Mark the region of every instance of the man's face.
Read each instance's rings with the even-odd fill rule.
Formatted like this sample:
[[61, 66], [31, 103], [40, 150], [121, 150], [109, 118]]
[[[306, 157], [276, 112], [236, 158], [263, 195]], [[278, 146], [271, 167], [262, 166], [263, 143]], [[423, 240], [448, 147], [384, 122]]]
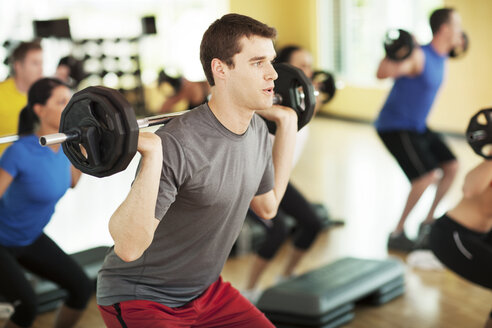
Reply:
[[43, 58], [41, 50], [30, 50], [26, 55], [24, 59], [15, 63], [15, 73], [16, 77], [20, 79], [29, 85], [29, 86], [42, 77], [43, 73]]
[[450, 42], [452, 47], [461, 46], [463, 41], [462, 34], [463, 30], [462, 28], [461, 17], [457, 12], [453, 11], [450, 15], [450, 18], [448, 24], [447, 22], [449, 33], [448, 31], [449, 35]]
[[311, 80], [313, 72], [312, 67], [312, 57], [309, 52], [303, 49], [297, 51], [293, 52], [290, 58], [289, 63], [295, 67], [296, 67], [302, 70], [306, 76]]
[[59, 65], [56, 69], [55, 73], [55, 77], [68, 84], [70, 76], [70, 69], [68, 66], [64, 65]]
[[270, 108], [273, 102], [273, 95], [274, 81], [279, 76], [272, 66], [272, 62], [276, 55], [271, 39], [257, 36], [253, 36], [249, 38], [243, 37], [240, 41], [242, 51], [233, 56], [234, 68], [226, 68], [227, 74], [226, 86], [228, 91], [237, 105], [254, 110]]

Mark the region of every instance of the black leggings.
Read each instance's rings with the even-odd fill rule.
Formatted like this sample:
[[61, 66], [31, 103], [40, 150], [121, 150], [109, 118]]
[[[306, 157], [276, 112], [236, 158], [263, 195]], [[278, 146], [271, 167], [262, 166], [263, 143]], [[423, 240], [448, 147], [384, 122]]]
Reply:
[[289, 233], [283, 213], [287, 214], [293, 217], [296, 221], [295, 233], [293, 239], [293, 243], [296, 248], [302, 250], [307, 250], [315, 240], [322, 227], [321, 220], [317, 215], [312, 206], [294, 186], [289, 182], [284, 196], [280, 204], [278, 213], [272, 220], [264, 220], [258, 217], [251, 211], [253, 218], [267, 228], [267, 234], [264, 242], [258, 251], [258, 256], [269, 261], [274, 256], [287, 237]]
[[0, 294], [6, 298], [14, 307], [15, 311], [10, 320], [17, 325], [23, 327], [31, 326], [37, 314], [37, 297], [30, 282], [26, 278], [23, 267], [38, 276], [54, 282], [68, 292], [68, 297], [65, 301], [66, 306], [78, 310], [85, 309], [94, 289], [93, 283], [87, 276], [81, 267], [69, 256], [65, 253], [47, 236], [43, 233], [35, 242], [30, 245], [21, 247], [10, 247], [0, 246]]
[[433, 224], [430, 235], [430, 246], [432, 251], [440, 261], [450, 269], [466, 279], [487, 288], [492, 289], [492, 231], [488, 233], [480, 233], [469, 229], [461, 225], [446, 215], [444, 215]]

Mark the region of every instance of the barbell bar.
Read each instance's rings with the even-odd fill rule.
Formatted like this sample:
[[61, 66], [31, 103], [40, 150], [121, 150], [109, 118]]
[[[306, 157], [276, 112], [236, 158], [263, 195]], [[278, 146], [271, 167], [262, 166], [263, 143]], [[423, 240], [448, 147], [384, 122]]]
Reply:
[[[59, 133], [42, 136], [40, 140], [40, 145], [51, 145], [61, 143], [65, 154], [73, 165], [84, 173], [98, 177], [105, 177], [124, 170], [133, 158], [137, 150], [139, 128], [165, 124], [175, 117], [185, 114], [187, 111], [158, 115], [137, 120], [133, 108], [118, 90], [100, 86], [89, 87], [74, 94], [62, 113], [60, 124]], [[274, 89], [274, 103], [290, 107], [298, 114], [298, 130], [306, 125], [312, 118], [316, 101], [314, 88], [311, 82], [300, 69], [286, 63], [278, 63], [273, 65], [278, 74]], [[275, 133], [276, 127], [275, 123], [265, 120], [270, 132]]]
[[[184, 114], [190, 110], [184, 110], [184, 111], [162, 114], [154, 116], [143, 118], [137, 120], [137, 124], [139, 129], [145, 128], [153, 126], [165, 124], [173, 118]], [[58, 133], [41, 136], [39, 139], [39, 143], [43, 146], [47, 146], [62, 143], [66, 141], [70, 141], [76, 139], [80, 137], [79, 133], [74, 132], [68, 133]], [[17, 140], [19, 136], [8, 136], [11, 138]], [[2, 143], [1, 138], [0, 139], [0, 143]], [[9, 140], [4, 142], [10, 142]]]

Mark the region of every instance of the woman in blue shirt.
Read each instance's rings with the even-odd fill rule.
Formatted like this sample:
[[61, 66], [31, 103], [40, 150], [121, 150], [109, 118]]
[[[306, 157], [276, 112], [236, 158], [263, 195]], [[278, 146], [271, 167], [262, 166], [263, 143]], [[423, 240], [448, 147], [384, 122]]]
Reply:
[[54, 327], [73, 327], [85, 308], [92, 293], [93, 285], [80, 266], [46, 235], [42, 231], [51, 218], [56, 204], [69, 187], [74, 187], [81, 175], [80, 171], [73, 168], [59, 145], [44, 147], [40, 146], [38, 140], [39, 136], [58, 132], [61, 115], [70, 98], [70, 90], [62, 81], [50, 78], [43, 78], [34, 83], [28, 91], [28, 104], [20, 113], [18, 130], [19, 140], [6, 149], [0, 160], [0, 263], [2, 263], [0, 273], [0, 294], [14, 306], [14, 312], [4, 327], [31, 327], [37, 313], [37, 297], [31, 285], [24, 274], [24, 268], [43, 278], [53, 281], [68, 292], [68, 296], [59, 312]]

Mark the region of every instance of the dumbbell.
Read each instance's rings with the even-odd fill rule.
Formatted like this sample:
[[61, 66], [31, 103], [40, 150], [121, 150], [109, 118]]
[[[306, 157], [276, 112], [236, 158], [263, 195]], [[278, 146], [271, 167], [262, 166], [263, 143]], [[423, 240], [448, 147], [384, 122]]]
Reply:
[[[76, 168], [87, 174], [99, 177], [109, 176], [125, 169], [135, 155], [137, 148], [139, 129], [141, 128], [168, 123], [173, 117], [186, 113], [187, 111], [160, 115], [137, 120], [133, 109], [124, 97], [116, 90], [100, 86], [87, 88], [74, 94], [61, 116], [59, 133], [40, 137], [41, 145], [48, 145], [62, 143], [63, 151]], [[274, 65], [279, 77], [275, 82], [275, 102], [294, 109], [298, 116], [298, 130], [309, 122], [314, 113], [315, 101], [314, 88], [310, 82], [301, 70], [290, 65], [282, 63]], [[271, 133], [275, 133], [275, 123], [266, 121]]]

